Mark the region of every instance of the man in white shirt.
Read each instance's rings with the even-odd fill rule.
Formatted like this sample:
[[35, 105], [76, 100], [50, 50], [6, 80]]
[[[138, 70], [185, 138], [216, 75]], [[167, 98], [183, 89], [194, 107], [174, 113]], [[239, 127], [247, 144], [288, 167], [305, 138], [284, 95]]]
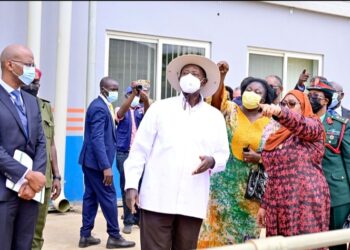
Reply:
[[[141, 210], [141, 249], [195, 249], [202, 221], [206, 216], [211, 173], [224, 170], [229, 154], [229, 149], [225, 122], [221, 113], [206, 103], [203, 98], [210, 96], [216, 92], [220, 81], [220, 73], [216, 64], [208, 58], [195, 55], [183, 55], [174, 59], [167, 67], [167, 79], [174, 89], [182, 93], [178, 96], [158, 101], [152, 104], [145, 115], [139, 127], [128, 157], [124, 164], [126, 182], [125, 187], [127, 204], [131, 210], [135, 210], [134, 205], [139, 203]], [[138, 193], [138, 183], [143, 173], [143, 179], [141, 187]]]

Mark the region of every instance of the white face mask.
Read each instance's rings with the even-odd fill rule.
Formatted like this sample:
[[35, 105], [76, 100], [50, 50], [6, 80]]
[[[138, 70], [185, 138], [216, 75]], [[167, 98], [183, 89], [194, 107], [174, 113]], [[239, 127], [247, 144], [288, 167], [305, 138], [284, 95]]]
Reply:
[[139, 106], [140, 97], [139, 96], [135, 96], [131, 104], [131, 108], [132, 106], [133, 108], [137, 106], [138, 104]]
[[336, 93], [333, 93], [332, 100], [332, 102], [330, 106], [328, 107], [331, 109], [335, 108], [339, 103], [338, 97], [338, 93], [334, 92]]
[[180, 80], [180, 86], [183, 92], [186, 93], [192, 94], [193, 93], [200, 89], [200, 85], [201, 81], [190, 73], [186, 75], [181, 77]]

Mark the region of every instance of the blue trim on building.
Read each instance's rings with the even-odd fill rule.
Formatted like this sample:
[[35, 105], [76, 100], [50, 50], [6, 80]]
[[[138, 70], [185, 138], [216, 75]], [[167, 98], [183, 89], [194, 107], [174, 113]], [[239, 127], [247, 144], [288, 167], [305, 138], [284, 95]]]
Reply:
[[[78, 162], [80, 151], [82, 147], [83, 141], [83, 136], [66, 136], [66, 142], [65, 177], [65, 194], [66, 198], [70, 201], [82, 201], [83, 197], [84, 190], [83, 175], [81, 167]], [[120, 186], [119, 181], [119, 173], [116, 167], [116, 162], [114, 159], [113, 168], [114, 182], [117, 192], [117, 198], [121, 200], [121, 191], [119, 187]]]

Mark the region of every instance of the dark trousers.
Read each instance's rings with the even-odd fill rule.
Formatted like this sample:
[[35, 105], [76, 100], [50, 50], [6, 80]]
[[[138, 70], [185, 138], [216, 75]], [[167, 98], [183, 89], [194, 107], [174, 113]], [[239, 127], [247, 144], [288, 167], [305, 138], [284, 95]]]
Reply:
[[144, 250], [185, 250], [196, 249], [200, 228], [202, 223], [202, 219], [180, 215], [166, 214], [153, 212], [141, 209], [140, 227], [141, 249]]
[[83, 221], [82, 219], [83, 224], [80, 230], [80, 236], [89, 237], [94, 226], [94, 223], [98, 208], [98, 204], [100, 204], [101, 209], [105, 218], [107, 222], [107, 233], [111, 236], [115, 238], [120, 238], [120, 232], [118, 222], [118, 216], [116, 198], [116, 193], [115, 188], [113, 182], [111, 186], [105, 186], [103, 183], [103, 172], [99, 171], [83, 166], [84, 179], [85, 189], [83, 199], [83, 209], [82, 213]]
[[137, 206], [135, 206], [135, 208], [137, 212], [136, 214], [132, 214], [130, 209], [128, 208], [126, 204], [125, 193], [124, 189], [125, 187], [125, 182], [124, 163], [127, 158], [128, 158], [129, 152], [121, 152], [117, 151], [117, 155], [116, 157], [117, 163], [117, 167], [119, 172], [120, 178], [120, 187], [122, 195], [123, 208], [123, 212], [124, 216], [123, 221], [124, 225], [134, 225], [134, 224], [138, 225], [139, 223], [139, 210]]
[[27, 250], [31, 249], [35, 226], [37, 218], [38, 212], [38, 207], [39, 203], [33, 200], [29, 201], [23, 200], [15, 196], [9, 201], [0, 201], [0, 250]]
[[[342, 229], [343, 225], [343, 224], [345, 221], [350, 212], [350, 203], [344, 205], [333, 207], [331, 208], [330, 217], [330, 230]], [[329, 247], [330, 250], [346, 250], [347, 248], [345, 243], [344, 245], [340, 245], [332, 247]]]

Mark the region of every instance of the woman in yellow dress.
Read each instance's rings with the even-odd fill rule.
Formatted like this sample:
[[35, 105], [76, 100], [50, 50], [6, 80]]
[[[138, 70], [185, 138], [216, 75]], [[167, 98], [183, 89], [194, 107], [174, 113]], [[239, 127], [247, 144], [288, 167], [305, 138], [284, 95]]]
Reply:
[[204, 248], [220, 246], [241, 243], [248, 237], [256, 237], [258, 233], [258, 228], [256, 222], [256, 216], [260, 204], [256, 201], [245, 199], [244, 197], [249, 170], [256, 167], [261, 160], [260, 154], [260, 150], [264, 142], [261, 141], [263, 131], [270, 119], [262, 116], [259, 109], [259, 103], [265, 103], [270, 104], [274, 98], [274, 93], [265, 80], [251, 77], [246, 78], [241, 82], [242, 106], [228, 100], [223, 80], [228, 70], [228, 66], [218, 63], [221, 74], [221, 82], [218, 90], [209, 102], [214, 106], [220, 109], [224, 116], [226, 121], [228, 136], [230, 147], [230, 157], [227, 163], [225, 171], [213, 174], [211, 178], [211, 184], [210, 199], [208, 209], [207, 219], [203, 222], [198, 243], [198, 248]]

